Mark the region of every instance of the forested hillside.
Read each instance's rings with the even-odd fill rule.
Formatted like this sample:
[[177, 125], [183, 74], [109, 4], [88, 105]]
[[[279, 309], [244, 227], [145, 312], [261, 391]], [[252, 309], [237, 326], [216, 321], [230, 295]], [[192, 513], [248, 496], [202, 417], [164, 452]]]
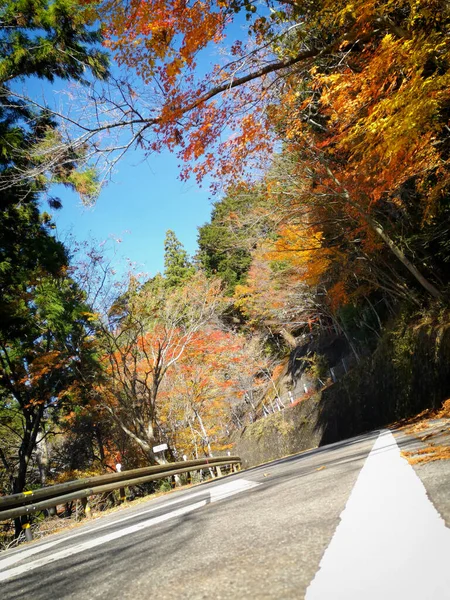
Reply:
[[[448, 326], [450, 294], [450, 8], [446, 0], [315, 0], [242, 0], [127, 0], [6, 0], [0, 9], [0, 484], [5, 494], [114, 468], [119, 461], [126, 469], [165, 460], [212, 455], [230, 449], [232, 433], [267, 414], [327, 388], [373, 356], [376, 364], [389, 338], [396, 352], [386, 352], [394, 381], [398, 364], [403, 388], [409, 385], [405, 361], [417, 347], [404, 341], [415, 326], [445, 331]], [[180, 178], [212, 183], [213, 208], [210, 221], [199, 227], [197, 255], [189, 256], [173, 231], [166, 232], [164, 272], [149, 278], [131, 272], [122, 283], [114, 279], [113, 267], [97, 248], [78, 253], [55, 238], [51, 217], [42, 208], [47, 201], [54, 211], [62, 204], [53, 194], [55, 182], [76, 190], [84, 201], [93, 202], [124, 154], [138, 148], [150, 155], [167, 148], [180, 156]], [[75, 81], [86, 110], [79, 120], [17, 90], [32, 79]], [[429, 402], [445, 401], [446, 388], [436, 385]], [[169, 444], [165, 458], [152, 450], [160, 442]], [[426, 380], [432, 388], [442, 375], [436, 369]], [[439, 336], [431, 336], [430, 355], [438, 352]], [[110, 76], [110, 64], [122, 74]], [[395, 382], [392, 395], [403, 395]]]

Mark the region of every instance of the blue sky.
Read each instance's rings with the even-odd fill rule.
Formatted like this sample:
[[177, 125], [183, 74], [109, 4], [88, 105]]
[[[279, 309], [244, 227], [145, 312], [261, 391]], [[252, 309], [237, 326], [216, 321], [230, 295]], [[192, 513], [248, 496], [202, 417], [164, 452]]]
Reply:
[[[146, 272], [150, 277], [163, 269], [163, 244], [166, 231], [172, 229], [191, 256], [197, 251], [197, 228], [209, 220], [212, 207], [208, 181], [201, 188], [194, 180], [186, 182], [179, 181], [179, 159], [167, 151], [145, 159], [141, 150], [130, 150], [118, 164], [112, 181], [105, 186], [94, 206], [85, 208], [75, 193], [58, 185], [58, 190], [50, 190], [50, 194], [62, 198], [63, 208], [52, 212], [44, 201], [41, 209], [53, 214], [58, 237], [64, 241], [70, 233], [78, 242], [88, 241], [101, 243], [110, 238], [122, 240], [116, 250], [115, 268], [120, 276], [128, 270], [126, 258], [133, 263], [137, 272]], [[61, 92], [67, 86], [66, 82], [57, 81], [53, 86], [41, 80], [27, 78], [25, 84], [31, 96], [41, 100], [44, 95], [49, 106], [61, 103]], [[197, 74], [209, 69], [211, 64], [224, 59], [218, 48], [211, 45], [200, 53]], [[245, 39], [248, 26], [243, 15], [239, 15], [227, 29], [227, 46], [239, 38]], [[112, 243], [102, 246], [105, 251], [111, 253]], [[113, 65], [112, 69], [117, 75], [117, 68]]]
[[[63, 208], [58, 211], [50, 211], [44, 203], [42, 208], [53, 215], [57, 228], [57, 236], [64, 240], [70, 232], [77, 241], [95, 240], [101, 243], [111, 237], [122, 240], [117, 250], [116, 269], [121, 276], [127, 269], [126, 258], [131, 261], [139, 272], [146, 272], [151, 276], [163, 270], [163, 244], [166, 231], [172, 228], [190, 255], [196, 254], [197, 246], [197, 228], [209, 220], [212, 207], [208, 181], [201, 188], [195, 181], [181, 182], [178, 178], [180, 161], [176, 156], [166, 151], [145, 160], [140, 150], [130, 150], [119, 163], [113, 179], [102, 191], [95, 205], [91, 207], [84, 207], [76, 194], [60, 186], [54, 194], [63, 200]], [[53, 98], [66, 84], [56, 83], [53, 89], [42, 81], [31, 83], [34, 92], [40, 97], [44, 94], [51, 106]], [[209, 69], [209, 65], [220, 60], [218, 49], [209, 47], [203, 51], [198, 64], [198, 72]], [[245, 20], [240, 15], [228, 29], [228, 45], [241, 36]], [[111, 248], [112, 244], [106, 244], [104, 248]]]
[[[163, 244], [166, 230], [172, 228], [191, 256], [196, 251], [197, 227], [208, 221], [211, 210], [208, 187], [200, 188], [194, 181], [182, 182], [178, 179], [178, 168], [179, 160], [168, 152], [153, 156], [144, 161], [141, 152], [131, 150], [120, 163], [112, 181], [103, 189], [95, 205], [91, 207], [84, 207], [76, 194], [64, 189], [58, 189], [58, 196], [63, 200], [63, 208], [52, 212], [59, 237], [64, 239], [69, 232], [79, 241], [88, 240], [104, 241], [111, 237], [122, 241], [117, 248], [119, 258], [132, 260], [137, 270], [147, 272], [150, 276], [163, 269]], [[126, 269], [126, 261], [118, 259], [116, 267], [120, 274]], [[111, 248], [112, 243], [105, 246]]]

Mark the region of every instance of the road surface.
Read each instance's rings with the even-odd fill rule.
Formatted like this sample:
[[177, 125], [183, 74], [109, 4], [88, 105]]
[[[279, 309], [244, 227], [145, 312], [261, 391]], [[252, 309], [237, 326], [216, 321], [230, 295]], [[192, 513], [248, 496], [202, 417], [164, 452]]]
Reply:
[[67, 533], [59, 534], [0, 555], [0, 586], [2, 600], [97, 599], [242, 599], [370, 600], [374, 599], [443, 600], [450, 598], [450, 460], [411, 467], [399, 452], [417, 446], [417, 439], [383, 430], [281, 460], [185, 491], [177, 492], [95, 520]]

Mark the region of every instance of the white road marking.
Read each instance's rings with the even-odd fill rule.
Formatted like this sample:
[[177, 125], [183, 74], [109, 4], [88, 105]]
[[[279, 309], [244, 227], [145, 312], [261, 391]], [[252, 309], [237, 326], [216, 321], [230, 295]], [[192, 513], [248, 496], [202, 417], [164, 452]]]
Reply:
[[[33, 555], [47, 550], [52, 547], [83, 535], [94, 534], [99, 530], [109, 527], [114, 527], [128, 520], [187, 501], [200, 496], [210, 496], [210, 501], [215, 502], [230, 496], [250, 489], [261, 484], [243, 479], [237, 479], [223, 484], [217, 485], [212, 488], [184, 495], [182, 497], [137, 513], [106, 523], [97, 527], [73, 534], [60, 539], [18, 552], [0, 561], [0, 582], [28, 570], [29, 565], [34, 565], [33, 569], [54, 560], [58, 560], [92, 547], [129, 534], [144, 528], [160, 522], [187, 512], [194, 506], [194, 510], [208, 503], [207, 499], [189, 506], [124, 529], [78, 545], [33, 562], [2, 573], [3, 570]], [[71, 552], [71, 548], [77, 548], [76, 552]], [[85, 548], [84, 544], [88, 544]], [[20, 570], [25, 568], [25, 571]]]
[[62, 542], [64, 540], [57, 540], [46, 544], [44, 548], [40, 546], [33, 547], [25, 549], [6, 558], [0, 561], [0, 571], [22, 560], [40, 552], [45, 549], [55, 546]]
[[68, 540], [72, 540], [83, 535], [94, 534], [98, 531], [106, 528], [116, 526], [131, 519], [184, 502], [196, 497], [208, 495], [206, 491], [201, 491], [190, 494], [178, 499], [124, 517], [119, 519], [109, 521], [96, 527], [89, 528], [77, 533], [68, 534], [61, 539], [39, 544], [38, 546], [22, 550], [5, 559], [0, 560], [0, 572], [3, 569], [23, 560], [29, 556], [45, 551], [53, 546], [58, 545]]
[[407, 461], [401, 457], [399, 448], [392, 434], [386, 431], [379, 435], [361, 471], [344, 510], [341, 515], [341, 520], [323, 557], [318, 572], [307, 590], [305, 600], [386, 600], [404, 598], [411, 600], [441, 600], [449, 597], [450, 583], [450, 571], [448, 561], [450, 554], [450, 531], [428, 498], [424, 486]]
[[211, 502], [215, 502], [223, 499], [230, 496], [253, 488], [260, 485], [260, 483], [244, 479], [236, 479], [228, 482], [224, 484], [213, 487], [210, 491]]
[[8, 570], [0, 573], [0, 582], [9, 579], [54, 562], [71, 556], [122, 537], [142, 530], [160, 523], [186, 514], [194, 511], [206, 505], [208, 500], [204, 500], [165, 514], [108, 534], [94, 539], [85, 541], [71, 546], [63, 550], [34, 561]]

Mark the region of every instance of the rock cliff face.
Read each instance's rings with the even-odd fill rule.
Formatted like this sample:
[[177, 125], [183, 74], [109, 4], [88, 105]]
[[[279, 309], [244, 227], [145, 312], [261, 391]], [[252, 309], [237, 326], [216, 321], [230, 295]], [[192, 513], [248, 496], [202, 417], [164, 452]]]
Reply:
[[[285, 363], [283, 370], [275, 382], [275, 386], [269, 389], [260, 404], [259, 408], [263, 405], [273, 410], [278, 406], [290, 405], [293, 401], [319, 390], [328, 382], [335, 382], [342, 378], [356, 363], [356, 358], [345, 338], [335, 334], [325, 334], [316, 339], [305, 335], [299, 345], [293, 349]], [[277, 397], [281, 402], [277, 403]]]
[[319, 409], [321, 394], [319, 393], [295, 405], [290, 405], [281, 412], [277, 412], [259, 420], [243, 429], [235, 435], [233, 453], [237, 453], [242, 458], [244, 467], [248, 467], [263, 463], [319, 446], [322, 438], [321, 428], [319, 424]]
[[373, 355], [365, 359], [337, 382], [325, 388], [297, 404], [289, 405], [283, 410], [259, 420], [240, 431], [234, 437], [234, 451], [242, 457], [246, 466], [256, 465], [310, 448], [342, 440], [416, 414], [426, 408], [436, 408], [450, 396], [450, 319], [442, 319], [438, 322], [399, 323], [396, 327], [385, 333]]

